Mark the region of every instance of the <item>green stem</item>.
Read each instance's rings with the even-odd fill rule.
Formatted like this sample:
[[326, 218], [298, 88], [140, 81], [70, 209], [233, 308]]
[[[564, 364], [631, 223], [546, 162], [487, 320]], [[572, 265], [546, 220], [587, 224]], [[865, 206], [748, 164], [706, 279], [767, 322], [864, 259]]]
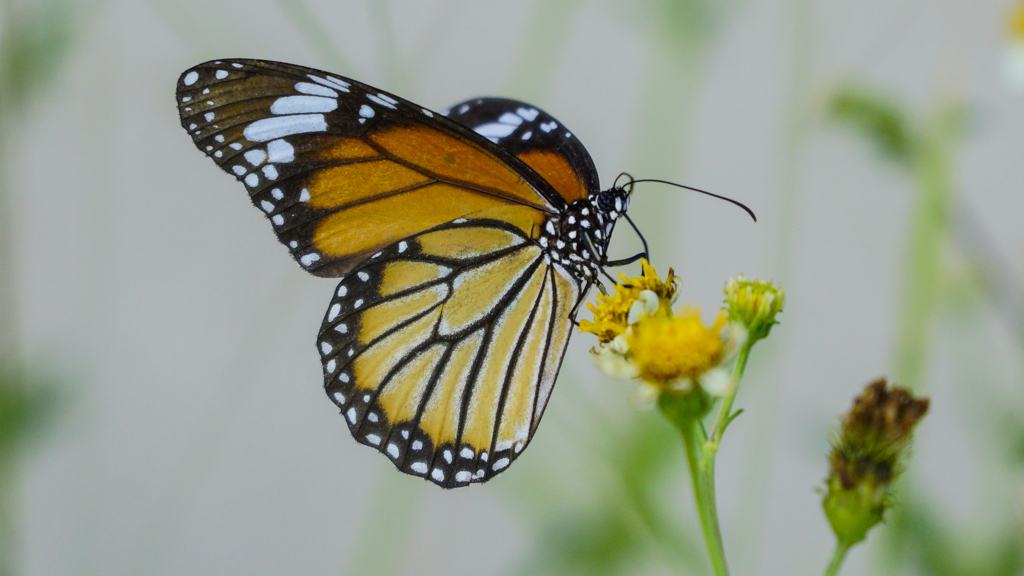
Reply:
[[717, 451], [723, 433], [731, 418], [731, 411], [741, 378], [742, 378], [749, 355], [755, 341], [748, 341], [741, 349], [734, 364], [733, 377], [735, 384], [732, 391], [724, 398], [720, 407], [712, 433], [709, 444], [712, 451], [712, 459]]
[[694, 418], [685, 423], [676, 423], [682, 435], [690, 469], [697, 507], [711, 563], [716, 576], [729, 576], [723, 543], [717, 513], [714, 482], [714, 455], [708, 458], [702, 448], [707, 444], [706, 435], [699, 419]]
[[715, 460], [722, 435], [734, 415], [731, 411], [739, 381], [742, 377], [754, 341], [748, 341], [741, 349], [734, 366], [733, 375], [737, 386], [723, 400], [710, 439], [704, 429], [702, 418], [708, 411], [710, 399], [702, 392], [693, 392], [687, 395], [675, 397], [663, 395], [659, 403], [663, 412], [681, 433], [686, 451], [697, 508], [711, 563], [716, 576], [729, 576], [718, 516], [715, 482]]
[[831, 560], [823, 576], [837, 576], [847, 553], [850, 547], [850, 544], [838, 540]]

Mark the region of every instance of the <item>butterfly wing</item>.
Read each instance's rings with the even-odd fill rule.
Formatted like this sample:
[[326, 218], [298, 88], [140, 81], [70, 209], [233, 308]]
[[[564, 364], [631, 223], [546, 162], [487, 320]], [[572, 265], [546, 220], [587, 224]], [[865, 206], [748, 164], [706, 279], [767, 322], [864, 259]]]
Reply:
[[517, 158], [467, 127], [398, 97], [350, 79], [299, 66], [256, 60], [220, 60], [203, 63], [183, 73], [178, 81], [177, 98], [182, 126], [188, 131], [197, 147], [248, 187], [252, 202], [267, 214], [279, 239], [305, 269], [319, 276], [340, 276], [374, 253], [406, 237], [460, 217], [503, 219], [530, 235], [548, 216], [564, 208], [565, 199]]
[[579, 282], [559, 266], [552, 266], [541, 248], [519, 228], [500, 220], [456, 220], [396, 243], [362, 263], [340, 282], [318, 336], [327, 393], [339, 406], [355, 439], [381, 451], [403, 472], [427, 478], [446, 489], [484, 481], [507, 468], [531, 439], [553, 387], [570, 333], [569, 313], [580, 295]]
[[514, 100], [499, 98], [478, 98], [455, 105], [448, 110], [446, 116], [466, 126], [495, 143], [528, 165], [553, 187], [568, 203], [600, 192], [600, 185], [597, 170], [588, 152], [566, 127], [542, 110], [529, 104]]

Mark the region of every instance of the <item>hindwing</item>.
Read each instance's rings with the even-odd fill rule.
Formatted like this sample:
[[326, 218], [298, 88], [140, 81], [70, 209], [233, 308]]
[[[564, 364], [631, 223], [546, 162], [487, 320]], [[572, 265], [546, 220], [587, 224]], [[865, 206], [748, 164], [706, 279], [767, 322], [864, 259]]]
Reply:
[[519, 228], [499, 220], [458, 220], [399, 241], [354, 268], [340, 282], [323, 323], [318, 341], [325, 373], [325, 390], [339, 407], [356, 441], [378, 448], [403, 472], [427, 478], [446, 489], [482, 481], [504, 470], [527, 445], [545, 408], [570, 335], [569, 314], [581, 294], [577, 281], [558, 265], [551, 265], [542, 250]]

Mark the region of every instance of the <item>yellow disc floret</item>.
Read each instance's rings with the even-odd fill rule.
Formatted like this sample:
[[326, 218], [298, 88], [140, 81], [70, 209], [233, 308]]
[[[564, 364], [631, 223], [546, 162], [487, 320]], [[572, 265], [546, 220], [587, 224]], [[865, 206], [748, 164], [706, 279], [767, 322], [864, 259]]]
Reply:
[[638, 368], [640, 378], [653, 384], [665, 386], [677, 380], [695, 381], [703, 374], [721, 362], [725, 349], [721, 334], [727, 319], [725, 315], [719, 315], [714, 324], [709, 327], [704, 326], [696, 310], [688, 309], [680, 317], [662, 313], [646, 317], [635, 325], [627, 337], [631, 358]]

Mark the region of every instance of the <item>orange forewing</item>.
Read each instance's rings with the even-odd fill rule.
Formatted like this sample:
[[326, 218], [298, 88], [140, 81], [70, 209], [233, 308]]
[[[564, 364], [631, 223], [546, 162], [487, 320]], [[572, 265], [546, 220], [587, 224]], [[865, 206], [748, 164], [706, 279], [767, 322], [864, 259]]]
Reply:
[[521, 154], [517, 157], [528, 165], [542, 177], [569, 203], [578, 200], [587, 198], [588, 193], [584, 184], [579, 178], [564, 156], [556, 152], [548, 150], [531, 150]]

